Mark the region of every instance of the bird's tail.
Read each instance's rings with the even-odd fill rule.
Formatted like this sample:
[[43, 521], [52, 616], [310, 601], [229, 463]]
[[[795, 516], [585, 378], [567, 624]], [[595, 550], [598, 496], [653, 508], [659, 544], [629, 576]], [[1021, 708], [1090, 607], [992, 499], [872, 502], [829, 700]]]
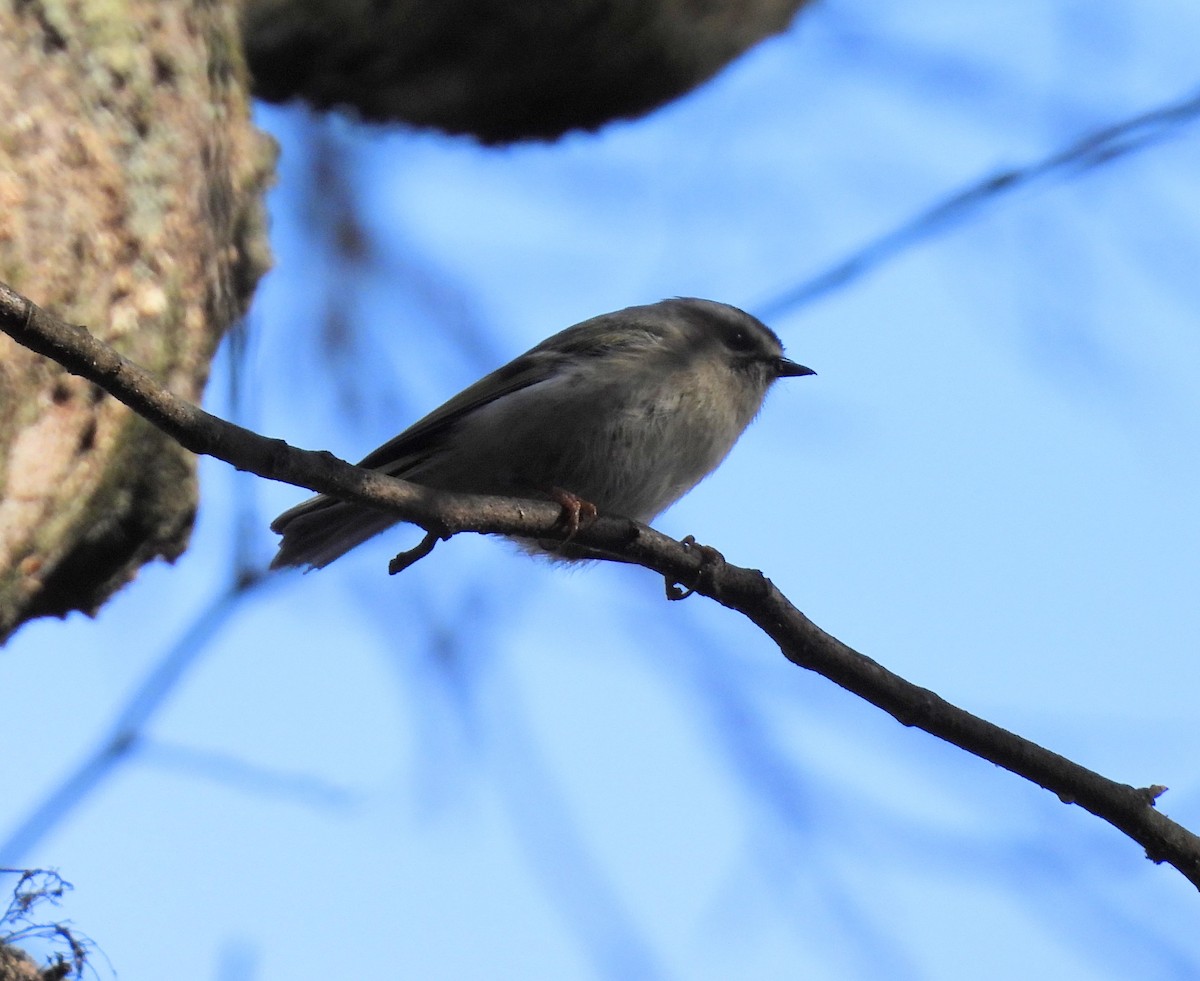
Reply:
[[271, 525], [272, 530], [283, 536], [279, 549], [271, 564], [272, 569], [294, 566], [322, 568], [396, 522], [394, 514], [340, 501], [324, 495], [318, 495], [282, 513]]

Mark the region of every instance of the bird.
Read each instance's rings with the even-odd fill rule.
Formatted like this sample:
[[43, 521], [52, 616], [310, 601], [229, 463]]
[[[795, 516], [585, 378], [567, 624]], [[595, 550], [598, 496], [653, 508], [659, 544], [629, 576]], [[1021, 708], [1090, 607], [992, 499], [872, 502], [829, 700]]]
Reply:
[[[785, 357], [779, 336], [754, 316], [729, 304], [691, 297], [678, 297], [607, 313], [566, 328], [471, 385], [362, 459], [359, 466], [437, 490], [559, 501], [569, 524], [602, 513], [648, 523], [716, 469], [760, 410], [769, 389], [780, 378], [812, 375], [816, 372]], [[322, 568], [400, 520], [394, 513], [320, 494], [281, 513], [270, 527], [283, 537], [270, 568]], [[566, 561], [600, 557], [597, 553], [569, 541], [518, 541], [526, 550]]]

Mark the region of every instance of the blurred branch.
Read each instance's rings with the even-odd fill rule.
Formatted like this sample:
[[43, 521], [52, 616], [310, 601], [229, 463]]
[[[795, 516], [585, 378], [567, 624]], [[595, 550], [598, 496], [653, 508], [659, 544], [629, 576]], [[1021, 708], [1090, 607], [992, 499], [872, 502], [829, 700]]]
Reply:
[[993, 200], [1048, 176], [1076, 174], [1155, 144], [1173, 134], [1179, 128], [1200, 116], [1200, 93], [1194, 93], [1176, 101], [1090, 133], [1051, 155], [1023, 166], [1001, 170], [954, 193], [902, 225], [873, 240], [855, 252], [807, 280], [754, 307], [754, 314], [768, 321], [845, 286], [863, 276], [912, 245], [956, 225]]
[[594, 975], [601, 979], [651, 981], [671, 977], [601, 863], [587, 845], [560, 781], [554, 775], [527, 723], [530, 716], [521, 702], [520, 686], [500, 662], [489, 665], [487, 698], [480, 697], [479, 672], [460, 669], [466, 649], [478, 645], [478, 632], [475, 626], [467, 633], [440, 618], [429, 617], [428, 633], [442, 641], [436, 654], [442, 685], [456, 705], [462, 724], [482, 737], [479, 742], [491, 764], [495, 790], [510, 819], [515, 838], [529, 868], [544, 889], [556, 914], [574, 935], [590, 959]]
[[[149, 672], [115, 720], [107, 737], [57, 785], [0, 845], [0, 855], [5, 861], [18, 862], [106, 778], [141, 745], [146, 725], [206, 648], [207, 642], [254, 586], [263, 581], [261, 573], [256, 578], [240, 577], [198, 614], [189, 627], [167, 653]], [[0, 284], [0, 296], [5, 291]]]
[[[257, 560], [254, 551], [254, 544], [261, 541], [261, 536], [256, 534], [258, 517], [254, 496], [255, 484], [248, 476], [237, 478], [233, 485], [232, 557], [233, 579], [237, 582], [254, 580], [260, 573], [263, 562]], [[241, 318], [228, 333], [228, 388], [229, 410], [233, 417], [245, 422], [254, 417], [256, 406], [253, 402], [256, 391], [253, 386], [245, 383], [251, 332], [246, 318]]]
[[[1138, 789], [1111, 780], [959, 708], [896, 675], [818, 628], [788, 601], [761, 572], [729, 565], [706, 549], [687, 546], [627, 519], [602, 517], [576, 534], [575, 540], [654, 571], [745, 615], [775, 641], [791, 663], [814, 671], [887, 712], [906, 726], [915, 726], [1048, 789], [1066, 803], [1076, 803], [1115, 826], [1144, 847], [1150, 860], [1170, 863], [1200, 889], [1200, 838], [1155, 810], [1154, 803], [1165, 787]], [[466, 531], [538, 538], [561, 538], [560, 508], [554, 503], [438, 492], [351, 466], [328, 453], [301, 450], [228, 423], [169, 393], [141, 368], [124, 359], [85, 330], [60, 321], [0, 283], [0, 328], [19, 342], [99, 385], [192, 451], [214, 456], [242, 470], [390, 511], [440, 536]], [[120, 726], [107, 747], [113, 754], [122, 748]]]
[[235, 790], [242, 790], [257, 795], [289, 800], [301, 805], [332, 810], [344, 811], [355, 803], [355, 794], [346, 787], [330, 783], [305, 772], [297, 772], [256, 764], [227, 753], [175, 743], [143, 736], [139, 741], [139, 762], [213, 781]]

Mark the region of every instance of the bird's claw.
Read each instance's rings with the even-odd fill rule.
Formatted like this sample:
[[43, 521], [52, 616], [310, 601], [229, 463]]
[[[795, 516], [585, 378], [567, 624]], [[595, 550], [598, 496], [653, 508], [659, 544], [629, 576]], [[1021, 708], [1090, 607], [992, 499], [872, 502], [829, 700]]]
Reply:
[[693, 535], [687, 535], [680, 543], [686, 551], [698, 551], [700, 558], [700, 565], [691, 584], [685, 587], [670, 577], [665, 578], [666, 599], [673, 601], [683, 600], [693, 594], [706, 579], [711, 582], [715, 571], [725, 564], [724, 556], [715, 548], [698, 543]]
[[566, 535], [558, 545], [565, 545], [573, 539], [581, 528], [586, 528], [596, 520], [598, 512], [594, 504], [569, 491], [556, 487], [551, 489], [550, 496], [563, 509], [557, 524], [564, 528]]

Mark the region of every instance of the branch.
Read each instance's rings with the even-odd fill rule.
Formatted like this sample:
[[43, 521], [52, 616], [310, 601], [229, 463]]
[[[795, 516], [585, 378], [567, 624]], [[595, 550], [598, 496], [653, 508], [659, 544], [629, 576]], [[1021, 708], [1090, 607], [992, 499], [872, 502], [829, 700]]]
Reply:
[[203, 608], [165, 653], [148, 671], [114, 719], [106, 736], [67, 774], [42, 799], [5, 839], [0, 840], [0, 861], [19, 863], [84, 800], [145, 745], [146, 732], [150, 722], [205, 653], [207, 642], [238, 609], [241, 602], [267, 580], [263, 576], [251, 577], [239, 574], [229, 586]]
[[[713, 550], [686, 545], [627, 519], [603, 516], [575, 534], [574, 540], [662, 574], [670, 584], [681, 583], [747, 617], [774, 640], [791, 663], [818, 673], [887, 712], [904, 725], [917, 727], [1033, 782], [1105, 820], [1143, 846], [1150, 860], [1171, 864], [1200, 889], [1200, 838], [1155, 810], [1154, 803], [1165, 787], [1137, 788], [1111, 780], [963, 710], [891, 672], [818, 628], [788, 601], [761, 572], [715, 560]], [[554, 503], [437, 492], [352, 466], [328, 453], [298, 449], [226, 422], [169, 393], [143, 370], [94, 338], [86, 329], [65, 324], [0, 282], [0, 330], [109, 392], [193, 452], [214, 456], [242, 470], [390, 511], [440, 537], [465, 531], [539, 538], [561, 538], [560, 507]]]
[[1200, 91], [1170, 103], [1090, 132], [1069, 145], [1038, 160], [991, 174], [953, 193], [901, 225], [890, 230], [809, 279], [754, 307], [755, 314], [767, 322], [854, 282], [914, 244], [958, 224], [987, 203], [1038, 180], [1057, 174], [1077, 174], [1157, 143], [1200, 116]]

